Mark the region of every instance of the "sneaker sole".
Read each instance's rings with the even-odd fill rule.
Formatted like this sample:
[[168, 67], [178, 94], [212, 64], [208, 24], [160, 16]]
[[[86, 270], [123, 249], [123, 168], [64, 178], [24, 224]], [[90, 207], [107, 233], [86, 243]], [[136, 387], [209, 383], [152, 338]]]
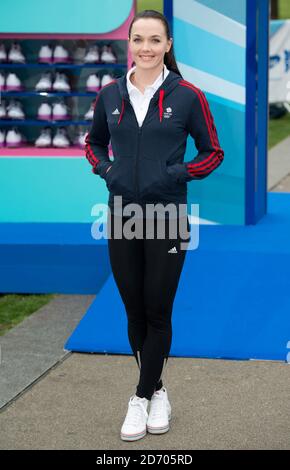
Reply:
[[6, 147], [9, 148], [15, 148], [20, 147], [22, 146], [22, 142], [17, 143], [13, 144], [15, 143], [6, 143]]
[[38, 120], [44, 120], [51, 121], [52, 119], [51, 120], [51, 115], [38, 115]]
[[[12, 86], [6, 86], [6, 90], [4, 91], [15, 91], [19, 92], [23, 90], [22, 87], [14, 86], [16, 87]], [[3, 88], [2, 91], [4, 90]]]
[[[164, 427], [158, 427], [154, 428], [147, 425], [147, 431], [152, 434], [160, 434], [164, 433], [168, 431], [170, 427], [168, 423], [168, 425]], [[168, 417], [169, 422], [171, 419], [171, 413]]]
[[96, 92], [100, 90], [101, 88], [101, 86], [96, 86], [98, 87], [87, 87], [87, 91], [90, 92]]
[[147, 431], [146, 429], [140, 434], [130, 435], [122, 434], [122, 432], [120, 436], [122, 440], [127, 441], [133, 441], [138, 440], [146, 436]]
[[63, 116], [59, 115], [53, 115], [52, 118], [52, 120], [56, 120], [58, 121], [65, 120], [69, 120], [69, 116], [67, 115]]
[[165, 427], [154, 428], [147, 426], [147, 431], [152, 434], [161, 434], [166, 433], [169, 429], [169, 425], [168, 425]]

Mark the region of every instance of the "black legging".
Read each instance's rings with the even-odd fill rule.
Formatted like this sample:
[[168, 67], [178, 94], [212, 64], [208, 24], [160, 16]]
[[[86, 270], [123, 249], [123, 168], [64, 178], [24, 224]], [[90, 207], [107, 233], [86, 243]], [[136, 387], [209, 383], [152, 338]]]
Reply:
[[[127, 239], [124, 236], [120, 239], [114, 238], [114, 217], [109, 212], [107, 222], [111, 230], [111, 236], [108, 235], [108, 244], [110, 261], [114, 278], [124, 304], [128, 320], [128, 337], [134, 355], [140, 370], [139, 382], [137, 386], [136, 395], [140, 397], [145, 397], [150, 401], [154, 391], [162, 387], [162, 375], [167, 362], [170, 350], [172, 337], [172, 329], [171, 320], [173, 304], [187, 249], [180, 250], [180, 242], [189, 242], [190, 236], [181, 239], [177, 225], [177, 237], [169, 239], [169, 218], [165, 224], [165, 235], [164, 239], [158, 239], [156, 233], [156, 219], [154, 223], [154, 239], [146, 238], [146, 219], [143, 219], [143, 238], [139, 239], [135, 238]], [[188, 216], [184, 215], [183, 222], [189, 234], [190, 228]], [[122, 217], [121, 227], [130, 217]], [[167, 253], [172, 247], [176, 247], [176, 252]], [[119, 215], [117, 220], [121, 223], [121, 219]]]

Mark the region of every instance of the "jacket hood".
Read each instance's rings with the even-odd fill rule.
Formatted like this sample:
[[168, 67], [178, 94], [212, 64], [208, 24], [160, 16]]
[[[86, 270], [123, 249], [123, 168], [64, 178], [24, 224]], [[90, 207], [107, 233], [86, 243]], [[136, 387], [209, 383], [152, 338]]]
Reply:
[[[160, 86], [155, 92], [151, 100], [159, 109], [159, 120], [161, 123], [163, 116], [163, 101], [165, 97], [171, 93], [173, 89], [177, 87], [179, 82], [182, 78], [181, 76], [174, 72], [170, 70], [168, 75]], [[119, 125], [125, 112], [125, 105], [126, 101], [130, 102], [130, 99], [127, 87], [127, 73], [121, 77], [117, 79], [117, 83], [118, 87], [122, 100], [122, 107], [121, 112], [118, 123]]]

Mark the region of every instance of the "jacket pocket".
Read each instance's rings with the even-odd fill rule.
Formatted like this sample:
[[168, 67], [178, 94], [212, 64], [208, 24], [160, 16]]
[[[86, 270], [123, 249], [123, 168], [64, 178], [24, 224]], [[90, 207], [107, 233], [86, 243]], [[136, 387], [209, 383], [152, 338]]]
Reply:
[[134, 196], [134, 181], [133, 177], [134, 165], [134, 161], [133, 157], [129, 156], [118, 157], [114, 162], [111, 168], [107, 173], [105, 177], [106, 184], [108, 189], [112, 194], [121, 196], [127, 199], [132, 199]]
[[143, 157], [139, 162], [139, 190], [141, 198], [152, 202], [165, 199], [166, 200], [170, 195], [175, 194], [180, 190], [180, 186], [175, 180], [167, 171], [166, 159]]

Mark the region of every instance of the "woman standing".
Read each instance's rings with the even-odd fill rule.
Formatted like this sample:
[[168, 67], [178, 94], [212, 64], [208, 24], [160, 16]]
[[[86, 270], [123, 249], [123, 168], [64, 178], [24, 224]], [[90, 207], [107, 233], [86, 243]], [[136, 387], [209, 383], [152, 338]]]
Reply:
[[[177, 229], [173, 236], [169, 225], [172, 221], [180, 227], [185, 222], [188, 234], [185, 239], [188, 243], [190, 230], [188, 216], [183, 210], [187, 203], [187, 182], [204, 178], [220, 165], [224, 157], [224, 153], [220, 146], [214, 121], [204, 94], [200, 89], [183, 79], [176, 65], [168, 22], [162, 14], [153, 10], [144, 10], [136, 15], [131, 22], [128, 39], [134, 65], [126, 74], [104, 86], [97, 96], [92, 125], [86, 139], [86, 157], [93, 167], [92, 171], [105, 180], [109, 191], [108, 227], [109, 231], [108, 246], [112, 272], [125, 307], [128, 320], [128, 335], [131, 347], [140, 371], [139, 381], [135, 394], [130, 397], [126, 416], [121, 429], [121, 439], [132, 441], [144, 437], [147, 432], [159, 434], [168, 431], [171, 412], [167, 389], [163, 386], [162, 375], [169, 356], [172, 336], [171, 320], [173, 304], [185, 258], [186, 250], [181, 248], [182, 237]], [[128, 228], [132, 206], [135, 216], [135, 228], [142, 219], [142, 232], [133, 239], [125, 229], [120, 238], [115, 235], [114, 227]], [[198, 153], [189, 163], [183, 161], [188, 133], [193, 137]], [[158, 222], [164, 220], [164, 236], [158, 235]], [[114, 159], [113, 163], [108, 156], [108, 145], [111, 140]], [[148, 231], [153, 230], [154, 235], [148, 236]], [[153, 204], [154, 212], [149, 211]], [[169, 211], [163, 209], [170, 206]]]

